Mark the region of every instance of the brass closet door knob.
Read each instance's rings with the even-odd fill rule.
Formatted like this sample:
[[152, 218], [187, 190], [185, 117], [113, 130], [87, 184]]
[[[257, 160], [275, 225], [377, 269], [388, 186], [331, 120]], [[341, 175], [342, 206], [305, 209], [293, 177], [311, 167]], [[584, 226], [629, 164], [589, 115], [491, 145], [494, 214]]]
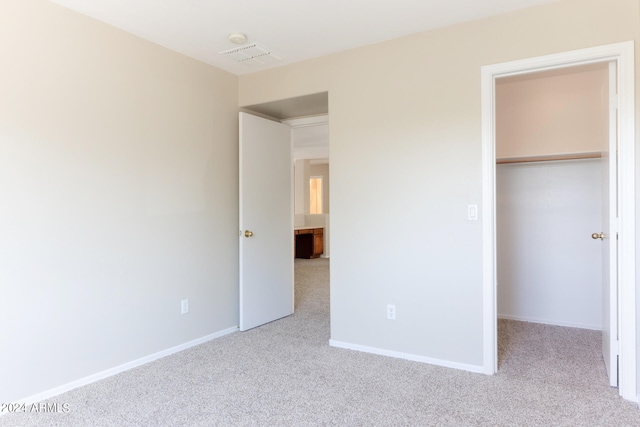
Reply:
[[604, 240], [604, 236], [605, 237], [603, 232], [599, 232], [601, 233], [593, 233], [591, 236], [593, 240], [599, 239]]
[[244, 233], [245, 237], [248, 238], [253, 236], [253, 232], [248, 230], [247, 229]]

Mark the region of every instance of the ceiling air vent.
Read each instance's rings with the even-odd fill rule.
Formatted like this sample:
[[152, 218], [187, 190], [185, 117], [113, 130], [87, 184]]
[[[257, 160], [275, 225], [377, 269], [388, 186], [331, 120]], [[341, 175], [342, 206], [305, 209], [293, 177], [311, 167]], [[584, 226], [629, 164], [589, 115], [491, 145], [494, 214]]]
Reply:
[[219, 53], [232, 59], [238, 62], [253, 66], [257, 66], [274, 63], [282, 60], [283, 59], [274, 54], [268, 49], [255, 43], [248, 45], [220, 52]]

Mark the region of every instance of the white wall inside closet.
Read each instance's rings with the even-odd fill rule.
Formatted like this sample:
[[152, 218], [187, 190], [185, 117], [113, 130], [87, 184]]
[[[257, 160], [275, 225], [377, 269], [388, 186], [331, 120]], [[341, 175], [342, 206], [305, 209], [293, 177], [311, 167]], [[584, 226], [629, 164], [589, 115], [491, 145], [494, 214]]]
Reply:
[[497, 194], [498, 304], [499, 317], [544, 323], [598, 329], [602, 327], [601, 243], [590, 238], [591, 233], [598, 230], [602, 212], [600, 163], [598, 159], [498, 165], [496, 188]]
[[[602, 329], [601, 244], [591, 238], [591, 233], [599, 231], [602, 213], [601, 168], [599, 159], [498, 164], [496, 175], [497, 199], [498, 317], [595, 329]], [[520, 159], [528, 157], [592, 153], [600, 152], [607, 141], [608, 117], [606, 64], [504, 79], [496, 85], [497, 158]]]

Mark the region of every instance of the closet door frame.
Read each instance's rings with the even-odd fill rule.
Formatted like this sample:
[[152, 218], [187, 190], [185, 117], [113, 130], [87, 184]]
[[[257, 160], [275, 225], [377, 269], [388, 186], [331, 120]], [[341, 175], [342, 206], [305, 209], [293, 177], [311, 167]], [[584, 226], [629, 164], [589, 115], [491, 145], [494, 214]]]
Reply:
[[618, 310], [620, 351], [619, 382], [619, 394], [626, 399], [637, 403], [636, 384], [636, 333], [635, 316], [636, 312], [635, 269], [635, 159], [634, 46], [633, 41], [625, 42], [492, 65], [482, 67], [481, 72], [483, 201], [482, 205], [483, 241], [483, 372], [487, 374], [497, 373], [497, 327], [496, 210], [495, 179], [496, 175], [495, 126], [495, 83], [498, 78], [547, 70], [604, 62], [616, 62], [618, 75], [619, 109], [619, 149], [618, 153], [619, 203], [619, 281]]

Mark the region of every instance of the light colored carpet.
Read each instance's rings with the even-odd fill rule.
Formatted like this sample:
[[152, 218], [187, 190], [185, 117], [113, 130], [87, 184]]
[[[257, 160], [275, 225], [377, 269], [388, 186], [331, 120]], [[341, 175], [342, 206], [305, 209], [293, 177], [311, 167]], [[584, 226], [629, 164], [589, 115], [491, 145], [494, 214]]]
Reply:
[[50, 402], [69, 403], [70, 413], [36, 414], [10, 414], [0, 418], [1, 426], [298, 426], [640, 426], [640, 411], [635, 404], [623, 400], [607, 384], [600, 352], [600, 332], [509, 321], [500, 321], [500, 367], [498, 375], [488, 376], [369, 354], [329, 347], [328, 259], [296, 260], [296, 312], [293, 316], [244, 333], [235, 333], [56, 397]]

